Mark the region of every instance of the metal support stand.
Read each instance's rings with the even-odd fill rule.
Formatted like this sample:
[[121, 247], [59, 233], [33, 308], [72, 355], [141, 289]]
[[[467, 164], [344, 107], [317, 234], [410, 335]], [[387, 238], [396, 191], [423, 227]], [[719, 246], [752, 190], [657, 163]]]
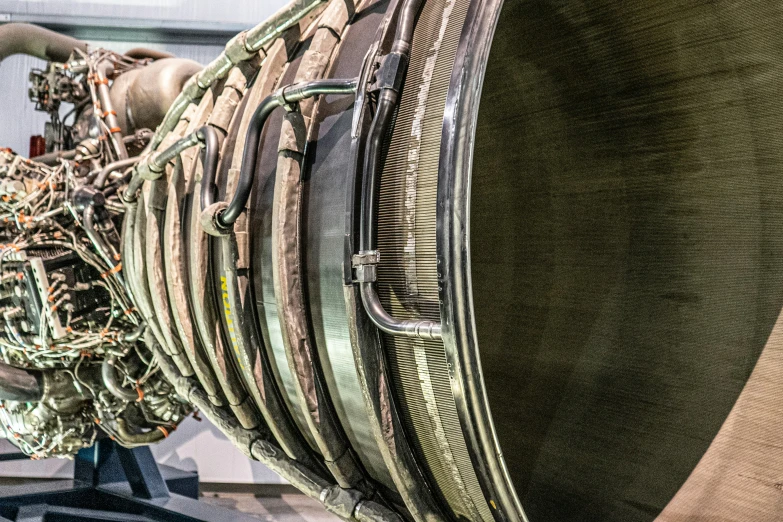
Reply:
[[0, 522], [244, 522], [257, 522], [256, 518], [198, 502], [198, 475], [158, 466], [148, 447], [126, 449], [107, 439], [98, 442], [91, 448], [81, 450], [76, 457], [74, 479], [51, 481], [0, 488]]

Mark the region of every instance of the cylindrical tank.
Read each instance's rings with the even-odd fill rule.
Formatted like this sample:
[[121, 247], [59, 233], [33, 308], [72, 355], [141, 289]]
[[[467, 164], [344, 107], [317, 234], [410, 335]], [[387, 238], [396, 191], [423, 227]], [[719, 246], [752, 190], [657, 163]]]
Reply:
[[114, 80], [110, 93], [110, 98], [123, 134], [132, 134], [139, 129], [153, 129], [161, 122], [167, 111], [187, 80], [200, 71], [202, 67], [196, 62], [181, 58], [163, 57], [144, 67], [131, 70], [120, 75]]
[[356, 97], [329, 94], [275, 111], [263, 128], [250, 201], [228, 237], [209, 237], [201, 227], [201, 162], [197, 149], [187, 150], [161, 179], [145, 182], [123, 261], [135, 293], [158, 319], [158, 340], [167, 352], [183, 351], [213, 404], [249, 432], [264, 432], [292, 459], [329, 483], [389, 507], [405, 519], [539, 522], [770, 521], [781, 519], [783, 377], [777, 320], [783, 304], [783, 195], [781, 10], [768, 2], [677, 4], [652, 2], [507, 0], [425, 0], [417, 13], [408, 66], [391, 127], [384, 140], [376, 214], [376, 287], [383, 308], [396, 319], [426, 320], [441, 327], [442, 335], [403, 336], [380, 332], [364, 309], [357, 270], [367, 255], [358, 246], [368, 136], [378, 103], [377, 83], [407, 0], [332, 0], [213, 82], [190, 104], [158, 150], [206, 124], [219, 131], [218, 200], [229, 200], [236, 189], [252, 113], [277, 87], [322, 78], [360, 78]]

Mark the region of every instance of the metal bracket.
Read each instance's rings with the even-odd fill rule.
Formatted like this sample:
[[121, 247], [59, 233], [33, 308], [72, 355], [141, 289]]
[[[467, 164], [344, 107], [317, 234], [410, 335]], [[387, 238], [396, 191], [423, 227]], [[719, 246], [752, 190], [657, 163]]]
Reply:
[[402, 87], [404, 74], [407, 69], [409, 59], [406, 55], [399, 53], [389, 53], [381, 58], [379, 67], [374, 75], [375, 81], [370, 85], [369, 92], [376, 92], [385, 89], [390, 89], [400, 93]]
[[351, 136], [354, 140], [359, 137], [359, 126], [366, 110], [366, 93], [371, 79], [374, 78], [373, 68], [378, 65], [377, 55], [378, 55], [379, 44], [375, 43], [366, 53], [362, 63], [362, 67], [359, 76], [359, 87], [355, 102], [353, 119], [351, 129]]
[[375, 282], [377, 279], [377, 266], [380, 261], [380, 253], [376, 250], [370, 251], [363, 251], [352, 256], [352, 266], [355, 271], [355, 279], [357, 283]]

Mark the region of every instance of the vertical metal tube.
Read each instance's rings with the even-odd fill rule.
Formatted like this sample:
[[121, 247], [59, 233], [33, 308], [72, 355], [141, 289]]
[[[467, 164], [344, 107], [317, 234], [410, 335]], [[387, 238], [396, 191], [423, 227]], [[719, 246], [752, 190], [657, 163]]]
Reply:
[[107, 74], [111, 68], [111, 64], [101, 64], [96, 72], [95, 82], [100, 102], [102, 114], [97, 115], [103, 118], [109, 129], [110, 136], [112, 137], [115, 149], [120, 160], [127, 159], [128, 155], [123, 141], [123, 137], [118, 118], [113, 108], [110, 97], [109, 91]]

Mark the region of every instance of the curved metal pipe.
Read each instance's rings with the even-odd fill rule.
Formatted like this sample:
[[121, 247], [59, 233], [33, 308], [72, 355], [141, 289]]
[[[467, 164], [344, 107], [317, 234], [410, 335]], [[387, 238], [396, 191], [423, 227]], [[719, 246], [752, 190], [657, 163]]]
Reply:
[[140, 395], [137, 391], [123, 387], [119, 382], [115, 369], [116, 361], [116, 356], [110, 356], [105, 358], [101, 366], [101, 372], [102, 380], [108, 391], [114, 396], [124, 401], [130, 402], [134, 402], [139, 399]]
[[137, 156], [137, 157], [122, 159], [108, 164], [102, 169], [93, 182], [93, 187], [99, 190], [103, 189], [109, 177], [113, 172], [130, 167], [136, 164], [141, 158]]
[[73, 150], [63, 151], [55, 151], [31, 158], [30, 160], [37, 163], [42, 163], [49, 166], [54, 166], [59, 165], [61, 159], [70, 160], [74, 159], [78, 153], [74, 148]]
[[67, 62], [74, 49], [87, 50], [87, 43], [83, 41], [34, 25], [25, 23], [11, 23], [0, 26], [0, 62], [9, 56], [16, 54], [24, 54], [56, 62]]
[[119, 439], [118, 442], [132, 445], [143, 444], [149, 444], [157, 442], [165, 438], [168, 434], [168, 431], [164, 432], [161, 426], [147, 432], [139, 433], [132, 433], [128, 430], [126, 422], [124, 418], [120, 417], [117, 420], [117, 434]]
[[385, 309], [379, 298], [373, 283], [365, 282], [360, 283], [362, 301], [365, 309], [374, 324], [382, 331], [391, 335], [414, 337], [430, 340], [442, 338], [441, 323], [429, 320], [399, 320], [390, 315]]
[[401, 11], [395, 34], [395, 38], [390, 52], [403, 54], [407, 56], [409, 53], [417, 18], [425, 0], [407, 0]]
[[[51, 166], [55, 166], [59, 164], [60, 159], [71, 160], [75, 158], [80, 151], [73, 149], [66, 151], [57, 151], [30, 158], [31, 161]], [[137, 142], [139, 147], [140, 147], [147, 143], [151, 137], [151, 131], [149, 131], [145, 134], [138, 130], [136, 134], [125, 136], [123, 138], [123, 143], [127, 145], [133, 142]]]
[[375, 267], [378, 259], [376, 230], [377, 202], [379, 197], [382, 168], [382, 152], [384, 143], [393, 121], [393, 116], [399, 101], [399, 90], [408, 66], [408, 57], [416, 19], [424, 0], [407, 0], [402, 10], [391, 51], [387, 56], [377, 74], [380, 90], [377, 109], [371, 125], [365, 155], [360, 216], [359, 258], [361, 298], [365, 311], [373, 323], [383, 332], [394, 335], [427, 339], [441, 339], [441, 323], [428, 320], [397, 320], [384, 309], [377, 293], [375, 279]]
[[144, 333], [147, 326], [145, 321], [141, 321], [135, 330], [123, 336], [121, 340], [126, 343], [133, 343], [139, 340]]
[[[240, 175], [234, 195], [227, 209], [215, 217], [219, 226], [225, 228], [232, 226], [244, 209], [251, 191], [255, 174], [255, 164], [258, 152], [258, 147], [265, 122], [275, 109], [290, 104], [294, 104], [317, 95], [338, 94], [354, 94], [358, 86], [358, 79], [317, 80], [283, 87], [263, 100], [254, 113], [248, 128]], [[197, 131], [182, 138], [163, 151], [153, 156], [146, 169], [154, 175], [159, 175], [164, 171], [166, 164], [187, 149], [200, 143], [206, 144], [201, 158], [212, 163], [204, 163], [204, 170], [201, 196], [202, 208], [207, 208], [203, 202], [214, 203], [213, 181], [219, 155], [219, 140], [211, 138], [212, 127], [204, 126]], [[123, 197], [126, 202], [134, 201], [143, 182], [143, 177], [136, 171]]]
[[205, 125], [197, 131], [200, 141], [205, 144], [200, 154], [203, 170], [201, 185], [201, 208], [204, 209], [213, 204], [215, 200], [217, 192], [217, 187], [215, 186], [216, 172], [218, 167], [219, 159], [220, 138], [215, 128], [209, 125]]
[[268, 19], [245, 33], [244, 38], [236, 38], [231, 40], [224, 51], [200, 73], [197, 81], [190, 82], [183, 89], [172, 104], [164, 120], [157, 128], [151, 142], [151, 149], [155, 150], [163, 140], [165, 135], [173, 129], [189, 104], [200, 97], [216, 80], [224, 77], [228, 72], [229, 68], [224, 66], [228, 63], [235, 64], [250, 57], [244, 53], [256, 54], [263, 47], [294, 26], [318, 6], [322, 4], [327, 0], [293, 0], [283, 7]]
[[117, 115], [113, 107], [110, 95], [110, 90], [108, 84], [108, 78], [113, 73], [114, 69], [112, 63], [105, 62], [98, 65], [94, 81], [99, 97], [101, 109], [103, 113], [99, 115], [103, 118], [108, 128], [108, 132], [116, 149], [117, 155], [120, 160], [129, 158], [123, 139], [123, 135]]
[[0, 400], [16, 401], [21, 402], [36, 402], [41, 400], [43, 396], [43, 374], [39, 371], [35, 371], [19, 368], [2, 363], [0, 363]]
[[[255, 170], [258, 152], [258, 148], [265, 123], [274, 110], [285, 105], [297, 103], [305, 99], [320, 95], [346, 95], [355, 93], [358, 86], [358, 79], [335, 79], [317, 80], [283, 87], [265, 98], [257, 108], [253, 115], [248, 127], [238, 183], [232, 199], [227, 208], [214, 218], [220, 227], [227, 228], [232, 227], [243, 211], [249, 198], [255, 176]], [[209, 190], [206, 184], [202, 184], [202, 200], [205, 190]]]

